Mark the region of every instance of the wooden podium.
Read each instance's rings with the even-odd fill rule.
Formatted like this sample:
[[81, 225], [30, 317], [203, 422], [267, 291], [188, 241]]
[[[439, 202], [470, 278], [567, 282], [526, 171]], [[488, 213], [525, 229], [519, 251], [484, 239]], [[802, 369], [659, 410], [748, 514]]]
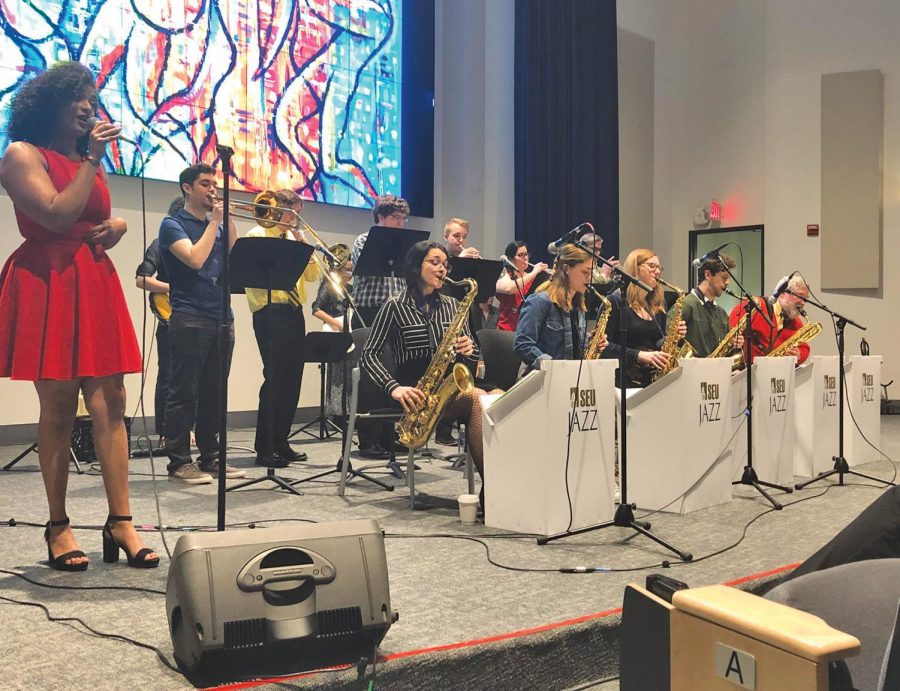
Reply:
[[[882, 456], [860, 435], [860, 429], [872, 445], [879, 448], [881, 440], [881, 428], [880, 409], [882, 356], [867, 356], [855, 355], [849, 357], [844, 366], [846, 381], [844, 421], [845, 457], [850, 466], [877, 460]], [[850, 412], [846, 408], [849, 400]]]
[[[754, 359], [752, 376], [753, 416], [753, 466], [760, 480], [781, 485], [793, 485], [793, 475], [795, 432], [794, 414], [795, 356], [779, 357], [758, 357]], [[742, 425], [732, 441], [734, 451], [733, 480], [740, 480], [747, 462], [747, 441], [746, 424], [741, 424], [742, 413], [746, 406], [746, 369], [732, 377], [732, 415], [735, 425]]]
[[833, 468], [833, 457], [837, 454], [839, 445], [838, 434], [839, 415], [838, 386], [838, 356], [812, 356], [801, 366], [795, 369], [795, 404], [794, 408], [795, 426], [794, 475], [805, 477], [814, 477]]
[[566, 488], [571, 496], [573, 517], [571, 530], [613, 519], [614, 511], [614, 429], [615, 401], [613, 380], [616, 363], [611, 360], [545, 361], [540, 371], [532, 371], [501, 396], [484, 396], [485, 526], [546, 536], [569, 530], [569, 505]]
[[644, 389], [629, 390], [626, 404], [628, 412], [628, 499], [643, 509], [662, 509], [683, 514], [731, 500], [732, 460], [733, 449], [728, 443], [732, 433], [731, 402], [731, 360], [727, 358], [700, 359], [691, 358], [682, 361], [680, 366]]

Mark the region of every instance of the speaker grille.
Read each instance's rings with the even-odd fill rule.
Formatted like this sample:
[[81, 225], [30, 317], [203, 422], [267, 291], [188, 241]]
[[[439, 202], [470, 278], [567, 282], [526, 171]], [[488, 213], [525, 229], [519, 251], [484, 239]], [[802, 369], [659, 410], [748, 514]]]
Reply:
[[362, 617], [360, 607], [349, 607], [345, 608], [327, 610], [318, 612], [319, 637], [337, 636], [355, 633], [362, 631]]
[[267, 643], [267, 637], [266, 620], [262, 618], [225, 622], [224, 627], [224, 648], [235, 649], [263, 646]]

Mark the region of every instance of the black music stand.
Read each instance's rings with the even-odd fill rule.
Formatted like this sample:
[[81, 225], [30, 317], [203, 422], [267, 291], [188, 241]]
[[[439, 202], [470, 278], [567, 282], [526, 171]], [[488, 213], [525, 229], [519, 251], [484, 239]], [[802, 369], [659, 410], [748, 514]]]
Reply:
[[[845, 401], [845, 378], [844, 365], [845, 343], [844, 331], [848, 323], [864, 331], [865, 327], [850, 319], [807, 297], [804, 301], [826, 312], [832, 317], [835, 327], [838, 352], [838, 365], [840, 369], [838, 381], [838, 398], [839, 402], [838, 417], [838, 432], [839, 436], [838, 455], [832, 457], [834, 464], [832, 469], [821, 473], [811, 479], [795, 484], [795, 488], [799, 490], [809, 485], [834, 475], [838, 475], [838, 485], [844, 485], [844, 475], [851, 475], [881, 483], [887, 486], [893, 486], [893, 482], [850, 469], [849, 465], [844, 455], [844, 402], [849, 406], [849, 398]], [[786, 289], [787, 293], [794, 294], [790, 290]]]
[[[33, 442], [24, 450], [8, 463], [2, 467], [2, 471], [10, 471], [19, 461], [23, 460], [25, 456], [32, 452], [38, 453], [37, 442]], [[77, 457], [73, 448], [70, 446], [70, 452], [71, 462], [74, 464], [77, 474], [84, 474], [84, 471], [81, 467]]]
[[[344, 361], [348, 353], [348, 349], [352, 343], [352, 338], [349, 333], [341, 332], [312, 332], [307, 335], [304, 350], [304, 363], [319, 362], [320, 374], [320, 397], [319, 414], [315, 419], [307, 423], [291, 434], [291, 437], [299, 433], [303, 433], [315, 439], [322, 440], [330, 438], [333, 434], [342, 432], [340, 428], [325, 415], [326, 390], [326, 365], [340, 363]], [[318, 435], [307, 430], [318, 424]]]
[[[229, 280], [231, 292], [242, 293], [247, 288], [265, 289], [267, 293], [267, 304], [271, 304], [271, 290], [289, 291], [293, 290], [305, 269], [314, 250], [311, 245], [300, 242], [263, 237], [237, 239], [231, 251]], [[268, 467], [265, 476], [253, 479], [228, 487], [226, 491], [232, 491], [254, 485], [266, 481], [271, 481], [281, 488], [298, 495], [303, 495], [289, 483], [289, 479], [284, 479], [275, 474], [273, 467]], [[274, 398], [270, 396], [270, 405], [274, 405]], [[220, 473], [224, 474], [223, 465], [220, 465]], [[270, 425], [273, 417], [269, 415]], [[272, 432], [270, 427], [270, 444]]]
[[354, 276], [375, 276], [397, 278], [402, 278], [403, 272], [403, 264], [407, 253], [414, 244], [429, 239], [429, 232], [404, 228], [402, 229], [380, 226], [371, 226], [368, 232], [366, 241], [353, 268]]
[[[501, 261], [467, 257], [455, 257], [450, 259], [450, 266], [449, 275], [452, 280], [457, 281], [468, 278], [476, 281], [478, 290], [475, 300], [476, 304], [484, 303], [495, 294], [496, 284], [498, 278], [501, 274], [504, 265]], [[465, 288], [445, 285], [441, 291], [458, 299], [461, 292], [464, 296]]]

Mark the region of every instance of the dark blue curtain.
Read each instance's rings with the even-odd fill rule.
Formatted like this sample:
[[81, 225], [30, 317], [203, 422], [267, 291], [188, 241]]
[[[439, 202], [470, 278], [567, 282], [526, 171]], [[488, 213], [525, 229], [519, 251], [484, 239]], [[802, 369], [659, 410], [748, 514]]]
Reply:
[[591, 222], [604, 238], [604, 255], [618, 255], [618, 117], [616, 0], [517, 0], [515, 20], [515, 182], [516, 238], [526, 241], [533, 256], [546, 257], [546, 244], [585, 220]]

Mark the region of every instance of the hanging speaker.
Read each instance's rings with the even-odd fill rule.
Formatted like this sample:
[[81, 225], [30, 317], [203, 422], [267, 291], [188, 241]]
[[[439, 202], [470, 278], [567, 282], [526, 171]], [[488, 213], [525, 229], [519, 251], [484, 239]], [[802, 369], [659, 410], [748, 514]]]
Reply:
[[169, 627], [176, 660], [182, 669], [191, 672], [225, 668], [259, 666], [277, 659], [283, 673], [368, 658], [399, 615], [391, 609], [383, 533], [374, 519], [183, 535], [176, 544], [169, 571], [166, 600]]

